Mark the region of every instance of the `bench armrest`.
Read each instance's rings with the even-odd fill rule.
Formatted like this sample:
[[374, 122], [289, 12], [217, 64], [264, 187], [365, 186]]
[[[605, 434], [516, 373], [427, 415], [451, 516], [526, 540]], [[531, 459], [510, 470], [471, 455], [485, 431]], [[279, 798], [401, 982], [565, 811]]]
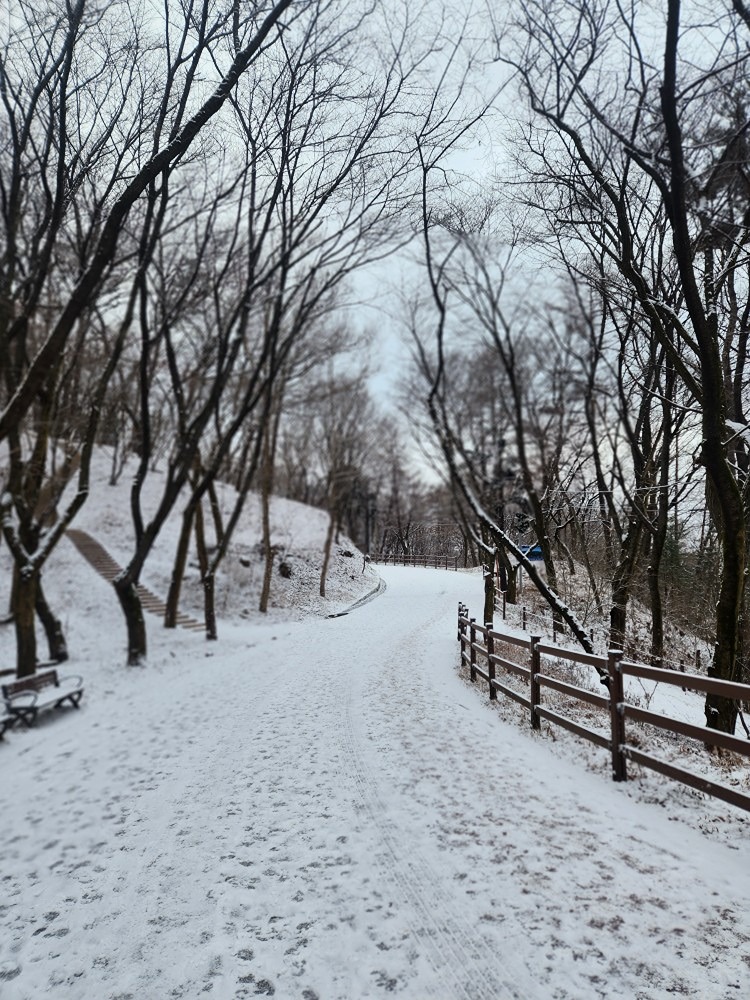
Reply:
[[67, 675], [64, 677], [58, 677], [58, 686], [63, 687], [77, 689], [83, 689], [83, 680], [82, 676], [76, 675]]
[[35, 706], [38, 699], [38, 693], [34, 691], [20, 691], [5, 697], [5, 703], [10, 713], [21, 711]]

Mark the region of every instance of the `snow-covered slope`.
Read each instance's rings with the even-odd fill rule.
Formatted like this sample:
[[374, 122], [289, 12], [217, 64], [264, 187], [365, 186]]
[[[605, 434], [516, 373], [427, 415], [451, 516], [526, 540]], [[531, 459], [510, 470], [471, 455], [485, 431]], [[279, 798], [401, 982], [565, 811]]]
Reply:
[[[324, 599], [319, 596], [320, 575], [328, 517], [327, 512], [288, 500], [273, 498], [271, 510], [272, 540], [277, 549], [274, 565], [269, 613], [262, 616], [258, 611], [264, 569], [259, 495], [250, 494], [217, 578], [216, 604], [220, 637], [224, 622], [240, 620], [251, 621], [300, 619], [308, 615], [324, 616], [341, 610], [377, 587], [379, 576], [346, 536], [333, 546]], [[51, 557], [44, 572], [44, 584], [53, 610], [63, 621], [73, 664], [85, 660], [89, 631], [99, 632], [106, 622], [108, 657], [124, 661], [126, 643], [125, 626], [113, 588], [99, 577], [67, 538], [63, 538]], [[96, 538], [120, 565], [126, 564], [132, 552], [133, 540], [129, 495], [134, 463], [130, 462], [114, 487], [108, 484], [109, 458], [102, 450], [94, 456], [90, 496], [72, 525]], [[140, 579], [143, 584], [163, 599], [167, 595], [180, 528], [182, 504], [178, 503], [156, 542]], [[202, 621], [203, 599], [194, 544], [182, 588], [181, 609]], [[146, 521], [157, 505], [164, 485], [163, 471], [150, 472], [142, 491]], [[12, 628], [0, 628], [0, 656], [5, 664], [14, 662]], [[235, 503], [236, 491], [228, 485], [219, 484], [218, 493], [225, 521]], [[11, 564], [8, 551], [3, 545], [0, 549], [0, 578], [9, 581]], [[158, 617], [147, 615], [149, 636], [162, 627]], [[207, 512], [205, 519], [208, 544], [213, 544], [212, 519]], [[42, 634], [39, 630], [40, 656], [47, 655]], [[195, 634], [193, 643], [206, 645], [202, 636]], [[288, 576], [281, 573], [282, 563]]]

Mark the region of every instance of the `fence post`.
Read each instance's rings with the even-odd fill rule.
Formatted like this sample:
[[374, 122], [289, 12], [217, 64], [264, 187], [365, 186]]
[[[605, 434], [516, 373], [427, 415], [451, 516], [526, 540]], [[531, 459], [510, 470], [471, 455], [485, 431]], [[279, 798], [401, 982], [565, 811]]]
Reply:
[[540, 653], [538, 648], [538, 644], [541, 640], [541, 636], [532, 635], [530, 650], [531, 654], [530, 663], [530, 701], [531, 723], [532, 729], [539, 730], [541, 726], [540, 718], [536, 711], [540, 703], [540, 686], [538, 680], [538, 675], [540, 671]]
[[502, 597], [502, 615], [504, 622], [506, 619], [506, 594], [507, 593], [503, 592]]
[[494, 637], [492, 631], [493, 623], [486, 623], [487, 632], [486, 642], [488, 665], [489, 689], [489, 700], [497, 700], [497, 693], [494, 686], [495, 674], [495, 665], [492, 659], [494, 652]]
[[522, 630], [526, 632], [527, 624], [527, 614], [526, 607], [525, 604], [522, 608]]
[[471, 682], [475, 682], [476, 674], [475, 668], [476, 666], [476, 652], [475, 645], [476, 641], [475, 618], [470, 618], [470, 624], [469, 628], [470, 632], [470, 678]]
[[612, 777], [614, 781], [627, 781], [626, 761], [621, 749], [625, 741], [625, 732], [624, 719], [620, 707], [624, 699], [623, 677], [621, 668], [622, 650], [616, 649], [610, 649], [608, 653], [609, 688], [611, 724]]

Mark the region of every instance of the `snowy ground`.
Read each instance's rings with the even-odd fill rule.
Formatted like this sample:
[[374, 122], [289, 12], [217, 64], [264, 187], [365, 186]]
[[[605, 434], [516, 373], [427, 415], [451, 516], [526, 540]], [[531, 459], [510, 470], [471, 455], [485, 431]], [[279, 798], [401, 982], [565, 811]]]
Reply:
[[685, 791], [654, 794], [664, 783], [613, 785], [604, 753], [587, 767], [571, 756], [576, 742], [539, 737], [507, 720], [459, 676], [454, 614], [459, 599], [479, 607], [482, 581], [474, 574], [388, 567], [386, 593], [344, 618], [220, 625], [221, 642], [210, 645], [194, 634], [152, 628], [149, 667], [127, 670], [110, 637], [122, 629], [114, 600], [97, 597], [98, 614], [76, 623], [83, 658], [70, 667], [87, 675], [82, 711], [64, 711], [29, 732], [13, 730], [0, 749], [0, 998], [30, 1000], [53, 994], [66, 1000], [276, 996], [285, 1000], [362, 1000], [391, 994], [417, 1000], [564, 1000], [689, 997], [717, 1000], [742, 996], [750, 979], [750, 844], [743, 814]]

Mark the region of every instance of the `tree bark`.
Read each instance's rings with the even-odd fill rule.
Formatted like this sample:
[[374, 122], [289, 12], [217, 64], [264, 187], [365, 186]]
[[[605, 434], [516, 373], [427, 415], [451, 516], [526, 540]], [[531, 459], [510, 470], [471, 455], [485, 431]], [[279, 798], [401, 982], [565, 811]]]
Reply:
[[263, 455], [261, 477], [262, 542], [264, 555], [264, 571], [261, 595], [259, 605], [259, 610], [262, 614], [267, 612], [270, 595], [272, 572], [275, 553], [271, 540], [270, 506], [271, 494], [273, 483], [273, 457], [271, 449], [269, 423], [267, 419], [263, 432]]
[[325, 599], [326, 593], [326, 580], [333, 540], [336, 520], [335, 514], [332, 511], [329, 516], [329, 523], [324, 548], [324, 553], [320, 581], [320, 596]]
[[41, 578], [38, 577], [35, 609], [44, 629], [47, 640], [50, 659], [55, 662], [65, 662], [68, 658], [68, 649], [60, 620], [54, 615], [48, 604], [42, 587]]
[[629, 521], [627, 533], [621, 545], [618, 561], [612, 577], [612, 591], [610, 615], [610, 632], [609, 641], [610, 647], [624, 650], [627, 619], [627, 611], [639, 545], [642, 535], [642, 526], [639, 519], [632, 517]]
[[166, 628], [175, 628], [180, 599], [182, 582], [184, 577], [195, 510], [193, 506], [188, 506], [183, 514], [181, 530], [175, 557], [166, 605], [164, 624]]
[[518, 587], [518, 566], [511, 563], [507, 555], [501, 546], [496, 549], [498, 559], [505, 571], [505, 581], [506, 585], [505, 594], [507, 603], [515, 605], [518, 599], [517, 593]]
[[212, 572], [208, 572], [203, 576], [204, 604], [204, 611], [206, 631], [206, 639], [213, 641], [218, 639], [215, 606], [215, 576]]
[[26, 569], [21, 569], [17, 577], [15, 591], [14, 621], [17, 647], [16, 674], [19, 679], [35, 674], [37, 661], [37, 651], [35, 627], [35, 610], [38, 582], [38, 575]]
[[204, 622], [206, 630], [206, 639], [212, 641], [218, 639], [215, 606], [215, 574], [211, 572], [205, 538], [205, 528], [202, 501], [199, 501], [195, 509], [195, 532], [196, 550], [204, 597]]
[[145, 662], [147, 651], [147, 642], [145, 622], [141, 602], [135, 584], [126, 575], [115, 579], [113, 584], [122, 608], [126, 622], [128, 647], [127, 652], [127, 666], [140, 666]]
[[484, 609], [483, 625], [494, 622], [495, 597], [494, 574], [490, 566], [484, 566]]

